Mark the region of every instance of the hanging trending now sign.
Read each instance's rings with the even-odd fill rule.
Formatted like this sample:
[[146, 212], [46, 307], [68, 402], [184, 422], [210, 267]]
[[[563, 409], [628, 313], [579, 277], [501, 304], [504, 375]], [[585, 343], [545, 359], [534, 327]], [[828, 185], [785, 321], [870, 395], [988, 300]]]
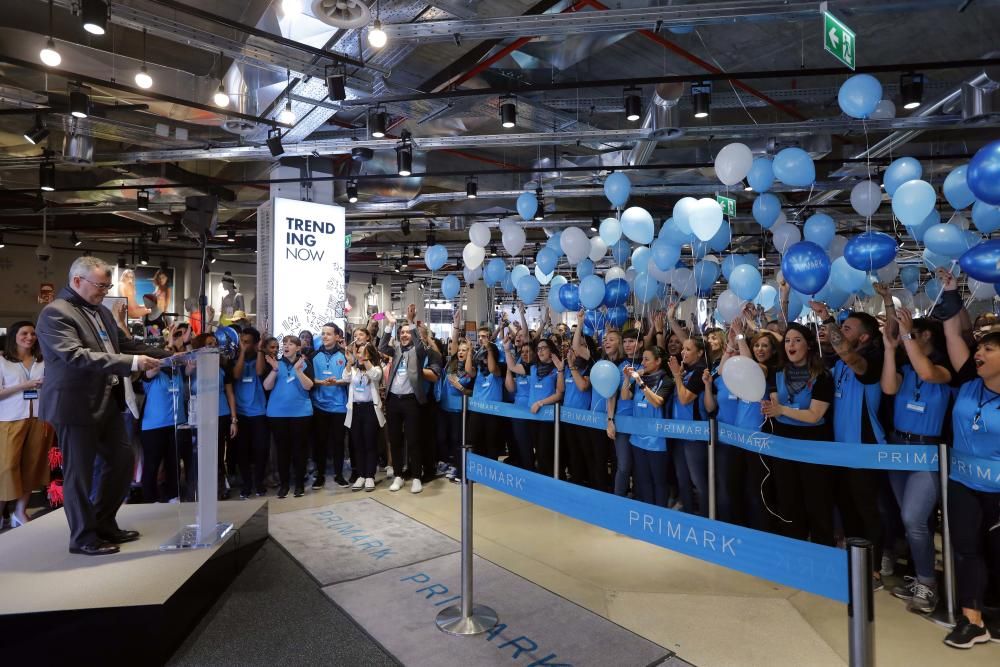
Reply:
[[345, 281], [345, 211], [343, 207], [274, 197], [272, 202], [270, 299], [272, 328], [274, 336], [296, 335], [304, 328], [318, 334], [323, 324], [332, 321], [344, 327]]

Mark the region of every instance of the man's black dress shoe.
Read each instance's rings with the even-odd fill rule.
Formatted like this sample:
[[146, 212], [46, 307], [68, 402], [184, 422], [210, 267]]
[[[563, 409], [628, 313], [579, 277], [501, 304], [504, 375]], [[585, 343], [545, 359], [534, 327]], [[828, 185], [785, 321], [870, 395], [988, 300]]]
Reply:
[[80, 547], [70, 547], [69, 552], [73, 554], [88, 555], [95, 556], [117, 554], [120, 550], [117, 545], [99, 541]]
[[129, 530], [124, 530], [120, 529], [116, 532], [112, 533], [98, 533], [98, 536], [102, 541], [113, 544], [121, 544], [137, 540], [141, 537], [139, 531]]

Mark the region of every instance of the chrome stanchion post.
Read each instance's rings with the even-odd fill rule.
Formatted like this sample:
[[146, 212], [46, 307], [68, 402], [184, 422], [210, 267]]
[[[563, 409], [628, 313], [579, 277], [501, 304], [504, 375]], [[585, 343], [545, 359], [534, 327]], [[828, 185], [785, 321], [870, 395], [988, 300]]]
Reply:
[[468, 475], [468, 456], [471, 448], [466, 441], [466, 423], [468, 411], [468, 397], [463, 395], [462, 414], [462, 479], [461, 502], [461, 582], [462, 596], [460, 605], [453, 605], [441, 611], [436, 618], [436, 624], [439, 629], [453, 635], [469, 636], [481, 634], [493, 628], [498, 622], [498, 617], [495, 611], [489, 607], [473, 604], [473, 487]]
[[716, 465], [716, 460], [717, 424], [715, 419], [709, 419], [708, 463], [708, 486], [709, 518], [715, 521], [717, 512]]
[[875, 667], [874, 634], [873, 569], [873, 548], [870, 541], [859, 538], [847, 538], [848, 556], [848, 575], [849, 597], [848, 605], [849, 627], [849, 667]]
[[556, 403], [554, 407], [554, 464], [553, 477], [558, 480], [560, 476], [560, 404]]
[[943, 520], [942, 525], [942, 548], [943, 556], [945, 615], [939, 619], [949, 627], [955, 626], [955, 574], [950, 532], [948, 487], [949, 467], [948, 446], [942, 442], [938, 446], [939, 459], [938, 463], [941, 492], [941, 503]]

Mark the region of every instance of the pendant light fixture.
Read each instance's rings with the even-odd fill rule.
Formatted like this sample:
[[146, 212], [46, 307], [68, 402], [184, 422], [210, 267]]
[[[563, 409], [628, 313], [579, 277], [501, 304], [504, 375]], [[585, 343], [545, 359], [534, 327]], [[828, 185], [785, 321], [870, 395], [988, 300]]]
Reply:
[[137, 190], [136, 200], [137, 210], [142, 212], [149, 211], [150, 196], [148, 191], [144, 189]]
[[93, 35], [98, 36], [106, 35], [108, 14], [108, 6], [105, 0], [82, 0], [81, 7], [81, 18], [84, 30]]
[[478, 195], [478, 180], [474, 177], [468, 177], [466, 184], [466, 195], [467, 199], [476, 199]]
[[379, 139], [384, 138], [386, 134], [388, 126], [388, 114], [384, 111], [380, 111], [377, 106], [373, 113], [369, 113], [369, 124], [371, 136]]
[[39, 167], [39, 176], [40, 190], [47, 192], [51, 192], [55, 190], [55, 166], [46, 154], [46, 159]]
[[58, 67], [61, 63], [61, 56], [56, 49], [53, 37], [53, 22], [54, 0], [49, 0], [49, 27], [48, 36], [45, 47], [40, 51], [39, 56], [43, 64], [50, 67]]
[[349, 181], [346, 188], [348, 200], [349, 203], [356, 203], [358, 200], [358, 187], [356, 181]]
[[508, 95], [500, 96], [499, 103], [500, 101], [499, 111], [502, 127], [506, 129], [512, 128], [516, 126], [516, 121], [517, 111], [515, 102], [513, 96]]
[[43, 140], [49, 135], [49, 131], [43, 122], [41, 115], [36, 115], [35, 123], [32, 128], [25, 132], [23, 136], [31, 144], [36, 145]]
[[626, 120], [630, 122], [634, 122], [639, 120], [641, 116], [641, 98], [639, 89], [635, 87], [629, 87], [624, 90], [624, 105]]
[[899, 87], [904, 109], [909, 110], [918, 108], [922, 103], [925, 78], [924, 75], [912, 72], [908, 72], [901, 75]]
[[87, 94], [80, 90], [75, 90], [70, 92], [69, 97], [69, 107], [70, 113], [74, 118], [83, 119], [88, 118], [90, 111], [90, 100]]
[[230, 99], [226, 91], [223, 80], [222, 63], [223, 54], [221, 51], [219, 55], [217, 78], [219, 79], [219, 86], [213, 97], [213, 101], [216, 106], [223, 108], [227, 107], [230, 103]]
[[142, 48], [143, 58], [143, 63], [139, 70], [136, 74], [134, 78], [136, 85], [143, 89], [148, 89], [152, 87], [153, 83], [153, 78], [149, 75], [147, 67], [146, 47], [147, 29], [143, 28]]
[[382, 24], [380, 20], [380, 1], [376, 0], [376, 17], [372, 25], [368, 31], [367, 38], [370, 46], [376, 49], [381, 49], [387, 42], [387, 36], [382, 28]]
[[411, 135], [407, 130], [403, 130], [401, 134], [401, 141], [396, 145], [397, 163], [397, 173], [401, 176], [410, 176], [412, 173], [412, 144], [410, 139]]
[[707, 81], [697, 83], [693, 83], [691, 86], [692, 101], [694, 109], [694, 117], [700, 119], [708, 117], [710, 111], [711, 101], [711, 82]]

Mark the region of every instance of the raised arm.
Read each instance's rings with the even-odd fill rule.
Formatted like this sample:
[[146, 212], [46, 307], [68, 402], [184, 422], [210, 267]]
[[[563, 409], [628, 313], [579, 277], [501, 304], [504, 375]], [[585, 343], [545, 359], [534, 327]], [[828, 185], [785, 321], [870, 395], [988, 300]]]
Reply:
[[934, 364], [930, 358], [924, 354], [916, 340], [912, 336], [912, 314], [906, 309], [901, 309], [898, 313], [898, 326], [904, 346], [911, 365], [921, 380], [936, 384], [945, 384], [952, 381], [952, 372], [944, 366]]
[[864, 375], [868, 368], [867, 360], [846, 340], [839, 326], [826, 305], [815, 301], [810, 301], [810, 306], [821, 320], [825, 328], [828, 341], [841, 360], [857, 375]]
[[680, 325], [675, 316], [676, 314], [677, 302], [670, 302], [667, 306], [666, 315], [669, 325], [673, 333], [677, 336], [679, 341], [683, 342], [689, 338], [688, 332]]
[[[884, 358], [881, 378], [880, 382], [883, 393], [887, 395], [897, 395], [902, 381], [902, 376], [898, 371], [896, 365], [896, 354], [899, 343], [899, 339], [890, 332], [891, 328], [887, 322], [883, 332], [884, 350]], [[914, 362], [911, 357], [911, 364]]]
[[704, 395], [705, 406], [709, 413], [715, 413], [718, 409], [718, 403], [714, 391], [714, 385], [710, 370], [706, 368], [703, 372], [703, 382], [705, 386]]
[[582, 324], [585, 314], [584, 308], [578, 312], [578, 319], [581, 324], [576, 327], [574, 331], [571, 346], [576, 355], [584, 359], [591, 360], [589, 347], [585, 344]]
[[684, 405], [690, 404], [697, 398], [697, 394], [689, 390], [685, 385], [683, 379], [683, 370], [681, 365], [675, 357], [671, 356], [668, 360], [669, 370], [674, 380], [676, 393], [679, 401]]

